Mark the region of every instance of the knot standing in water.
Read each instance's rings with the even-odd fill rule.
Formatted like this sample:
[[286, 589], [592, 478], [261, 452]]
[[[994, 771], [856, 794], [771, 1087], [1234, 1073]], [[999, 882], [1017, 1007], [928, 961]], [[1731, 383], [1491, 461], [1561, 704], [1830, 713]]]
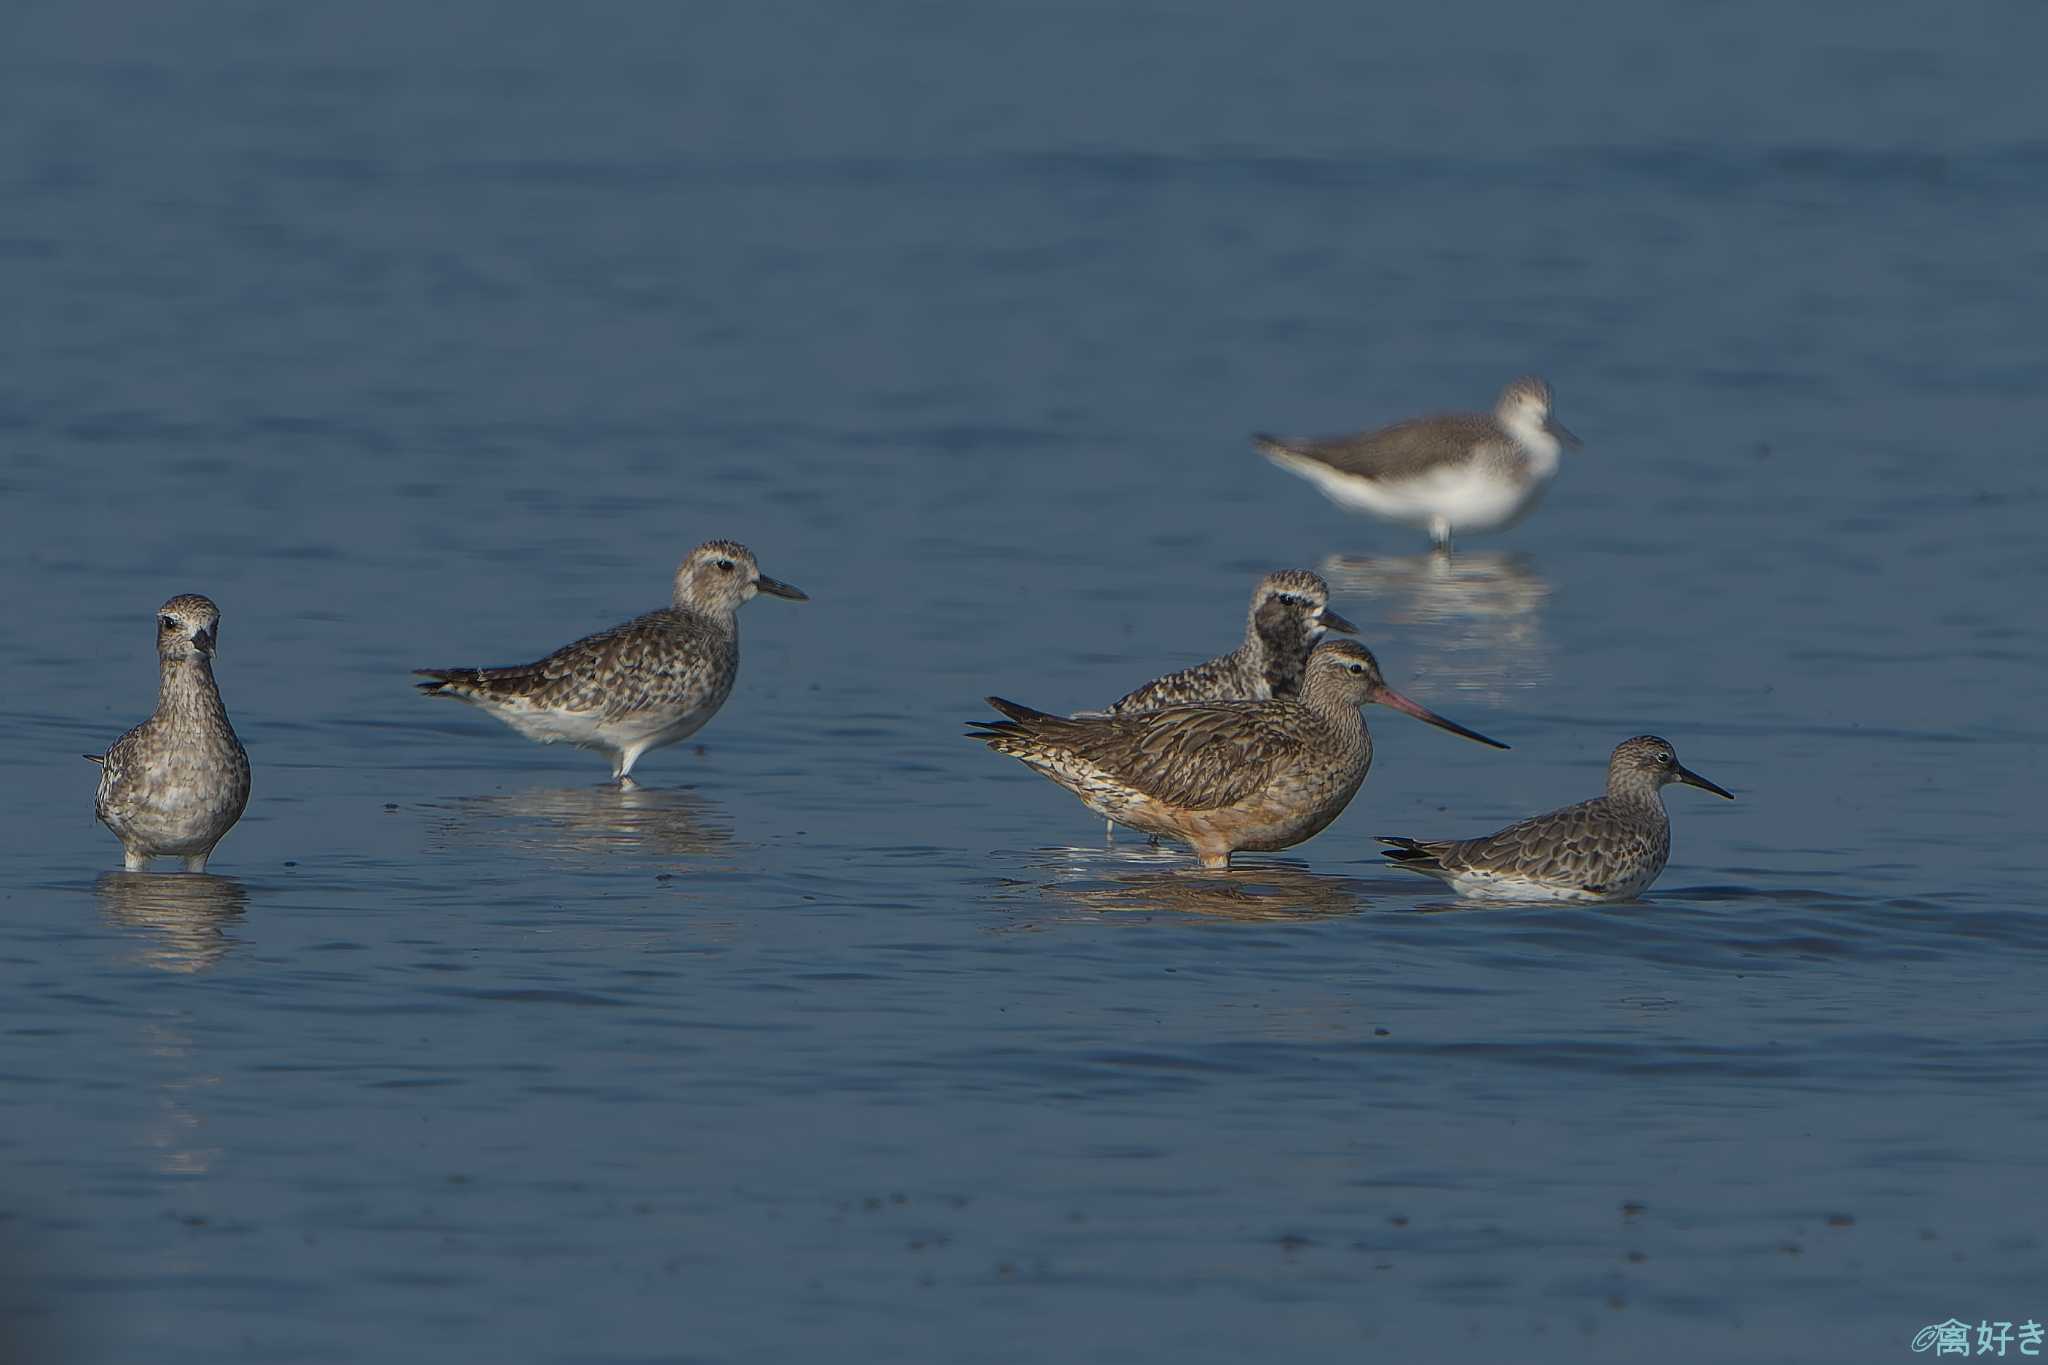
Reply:
[[102, 755], [85, 755], [102, 768], [96, 799], [96, 813], [121, 842], [128, 871], [144, 870], [152, 856], [180, 856], [187, 871], [202, 872], [212, 851], [243, 814], [251, 788], [248, 758], [229, 722], [211, 669], [219, 632], [219, 608], [205, 596], [190, 594], [169, 599], [156, 615], [161, 690], [152, 716], [122, 736]]
[[1442, 879], [1461, 895], [1478, 899], [1555, 900], [1626, 900], [1649, 888], [1665, 866], [1670, 852], [1670, 827], [1660, 788], [1674, 782], [1698, 787], [1733, 801], [1733, 794], [1679, 764], [1670, 742], [1655, 736], [1639, 736], [1621, 743], [1610, 758], [1606, 795], [1513, 824], [1491, 835], [1462, 841], [1430, 841], [1383, 836], [1384, 856], [1398, 866]]
[[1233, 852], [1283, 850], [1314, 836], [1335, 819], [1363, 783], [1373, 758], [1372, 741], [1360, 708], [1369, 703], [1385, 705], [1494, 748], [1508, 747], [1436, 715], [1388, 687], [1371, 652], [1352, 640], [1322, 642], [1312, 652], [1298, 699], [1209, 702], [1135, 714], [1079, 719], [1049, 715], [999, 698], [987, 699], [1008, 720], [971, 723], [970, 736], [1028, 765], [1076, 795], [1093, 811], [1125, 827], [1190, 843], [1205, 868], [1226, 869]]
[[563, 647], [535, 663], [508, 667], [424, 669], [415, 671], [433, 681], [416, 685], [426, 695], [451, 697], [479, 707], [529, 738], [544, 743], [568, 742], [608, 754], [616, 782], [631, 787], [631, 769], [645, 752], [689, 738], [715, 714], [730, 694], [738, 668], [737, 609], [760, 592], [802, 602], [808, 595], [791, 585], [762, 575], [751, 551], [734, 541], [713, 540], [693, 550], [676, 571], [672, 604]]
[[1580, 440], [1551, 417], [1552, 394], [1544, 379], [1528, 375], [1507, 385], [1491, 414], [1461, 413], [1419, 418], [1374, 431], [1322, 439], [1285, 439], [1263, 434], [1253, 436], [1254, 445], [1276, 464], [1309, 480], [1339, 506], [1427, 529], [1436, 548], [1447, 550], [1454, 532], [1494, 530], [1511, 525], [1529, 512], [1557, 471], [1562, 447], [1580, 448]]

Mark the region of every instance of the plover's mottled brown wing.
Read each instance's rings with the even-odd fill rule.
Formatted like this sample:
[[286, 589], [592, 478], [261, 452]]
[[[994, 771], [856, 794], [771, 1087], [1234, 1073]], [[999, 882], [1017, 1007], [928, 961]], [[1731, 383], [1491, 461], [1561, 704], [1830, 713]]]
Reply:
[[1102, 714], [1122, 714], [1148, 711], [1212, 700], [1250, 698], [1258, 680], [1248, 675], [1233, 652], [1161, 677], [1126, 694]]
[[1291, 439], [1262, 434], [1253, 436], [1254, 444], [1268, 456], [1311, 460], [1342, 473], [1363, 479], [1399, 481], [1416, 477], [1442, 465], [1463, 462], [1477, 451], [1499, 446], [1504, 452], [1512, 449], [1513, 443], [1492, 417], [1481, 414], [1449, 414], [1409, 420], [1377, 431], [1325, 438]]
[[1400, 865], [1442, 876], [1471, 872], [1552, 884], [1591, 885], [1607, 881], [1616, 868], [1633, 866], [1656, 855], [1656, 831], [1649, 823], [1623, 818], [1604, 796], [1521, 821], [1489, 835], [1461, 841], [1424, 841], [1383, 837], [1382, 841], [1396, 846], [1384, 855]]
[[1301, 726], [1314, 718], [1293, 703], [1218, 702], [1133, 715], [1077, 720], [1048, 715], [996, 698], [987, 700], [1011, 720], [978, 723], [992, 747], [1019, 757], [1018, 749], [1064, 754], [1088, 764], [1116, 782], [1153, 799], [1189, 810], [1212, 810], [1239, 804], [1269, 785], [1282, 770], [1306, 757], [1310, 744]]
[[139, 753], [140, 737], [147, 726], [146, 722], [133, 727], [107, 748], [105, 754], [94, 759], [102, 769], [96, 793], [95, 812], [103, 822], [115, 823], [131, 815], [142, 806], [143, 787]]
[[493, 668], [416, 670], [433, 681], [419, 686], [429, 694], [445, 690], [485, 700], [576, 713], [600, 712], [608, 718], [664, 707], [687, 706], [691, 698], [713, 692], [730, 646], [730, 639], [696, 616], [664, 608], [577, 641], [530, 665]]

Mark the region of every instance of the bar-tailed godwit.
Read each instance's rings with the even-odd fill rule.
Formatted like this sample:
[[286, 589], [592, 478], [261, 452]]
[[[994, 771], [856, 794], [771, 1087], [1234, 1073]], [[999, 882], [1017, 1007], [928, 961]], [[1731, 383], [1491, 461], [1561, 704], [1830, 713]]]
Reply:
[[1079, 719], [1049, 715], [996, 697], [987, 699], [1007, 720], [973, 723], [970, 736], [1025, 763], [1079, 797], [1092, 811], [1140, 832], [1182, 840], [1191, 845], [1206, 869], [1227, 868], [1233, 852], [1283, 850], [1314, 836], [1336, 818], [1365, 780], [1374, 753], [1361, 706], [1383, 704], [1486, 745], [1508, 747], [1436, 715], [1386, 685], [1372, 652], [1352, 640], [1332, 640], [1313, 650], [1298, 699], [1210, 702], [1126, 715]]

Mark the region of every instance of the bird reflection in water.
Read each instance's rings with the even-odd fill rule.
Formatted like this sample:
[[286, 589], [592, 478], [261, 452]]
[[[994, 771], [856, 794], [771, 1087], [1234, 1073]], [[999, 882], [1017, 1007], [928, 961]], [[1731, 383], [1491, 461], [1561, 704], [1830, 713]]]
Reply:
[[1430, 629], [1413, 633], [1414, 653], [1404, 660], [1405, 672], [1419, 683], [1439, 689], [1453, 688], [1498, 702], [1512, 689], [1526, 689], [1549, 681], [1549, 646], [1543, 631], [1543, 614], [1552, 588], [1524, 556], [1498, 553], [1434, 553], [1383, 557], [1330, 556], [1320, 568], [1335, 596], [1364, 597], [1378, 601], [1383, 619], [1390, 625], [1426, 625]]
[[[248, 896], [240, 881], [206, 873], [117, 872], [104, 873], [95, 884], [95, 893], [108, 920], [134, 932], [132, 960], [168, 973], [201, 973], [219, 964], [237, 942], [228, 931], [246, 912]], [[140, 1027], [140, 1047], [163, 1072], [154, 1087], [155, 1105], [142, 1109], [141, 1147], [153, 1154], [154, 1169], [168, 1176], [189, 1177], [206, 1174], [220, 1159], [223, 1148], [209, 1137], [204, 1101], [222, 1081], [218, 1073], [203, 1063], [192, 1039], [173, 1018], [144, 1020]]]
[[231, 878], [201, 873], [106, 872], [96, 882], [95, 890], [107, 918], [129, 928], [149, 931], [147, 938], [137, 934], [135, 960], [164, 971], [186, 973], [202, 972], [217, 964], [234, 946], [227, 927], [247, 911], [247, 894], [241, 883]]
[[[1241, 921], [1302, 921], [1354, 914], [1366, 908], [1365, 884], [1349, 878], [1318, 875], [1298, 866], [1250, 863], [1221, 873], [1188, 868], [1183, 861], [1173, 868], [1105, 868], [1099, 860], [1081, 877], [1033, 886], [1047, 904], [1090, 913], [1130, 912], [1186, 914]], [[1081, 870], [1078, 859], [1065, 864], [1070, 870]]]
[[469, 797], [455, 802], [433, 829], [435, 846], [498, 847], [558, 856], [601, 858], [625, 853], [671, 856], [701, 856], [727, 850], [733, 839], [731, 818], [718, 804], [689, 791], [636, 786], [629, 789], [607, 786], [533, 790]]

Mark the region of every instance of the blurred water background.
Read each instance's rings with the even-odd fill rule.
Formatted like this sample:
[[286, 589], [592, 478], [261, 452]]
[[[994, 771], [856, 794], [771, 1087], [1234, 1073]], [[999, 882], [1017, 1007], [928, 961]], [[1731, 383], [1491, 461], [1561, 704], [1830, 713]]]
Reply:
[[[1089, 4], [186, 6], [17, 0], [0, 53], [0, 575], [10, 607], [0, 814], [0, 1231], [13, 1350], [32, 1360], [1816, 1361], [1905, 1359], [1925, 1323], [2045, 1319], [2041, 637], [2047, 145], [2038, 6], [1849, 5]], [[1066, 711], [1232, 645], [1258, 573], [1320, 568], [1400, 689], [1516, 747], [1500, 755], [1379, 711], [1373, 777], [1328, 833], [1221, 878], [1102, 824], [1054, 786], [958, 737], [988, 691]], [[747, 607], [739, 690], [694, 744], [655, 753], [622, 797], [592, 755], [538, 745], [406, 686], [414, 666], [517, 662], [661, 602], [684, 551], [733, 536], [814, 600]], [[1347, 516], [1250, 451], [1248, 431], [1339, 432], [1433, 409], [1479, 407], [1524, 370], [1546, 373], [1586, 447], [1526, 524], [1432, 563], [1418, 534]], [[1447, 913], [1438, 887], [1378, 867], [1372, 834], [1462, 835], [1595, 793], [1612, 744], [1649, 729], [1741, 801], [1673, 790], [1674, 864], [1642, 905]], [[150, 709], [154, 606], [190, 590], [222, 605], [221, 687], [256, 769], [254, 802], [204, 878], [122, 876], [83, 762]]]

